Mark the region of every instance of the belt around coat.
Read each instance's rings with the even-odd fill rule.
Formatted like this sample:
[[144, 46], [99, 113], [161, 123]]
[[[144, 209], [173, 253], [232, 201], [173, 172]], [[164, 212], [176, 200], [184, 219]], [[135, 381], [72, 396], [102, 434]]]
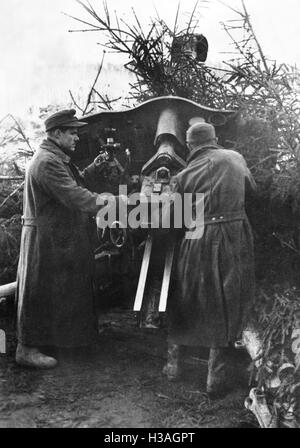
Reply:
[[[247, 216], [245, 212], [241, 211], [239, 212], [232, 212], [228, 214], [221, 214], [211, 215], [205, 216], [205, 218], [203, 222], [198, 222], [198, 228], [202, 228], [207, 225], [212, 225], [217, 224], [228, 223], [236, 221], [242, 221], [247, 220]], [[192, 227], [194, 228], [186, 229], [186, 233], [192, 232], [196, 230], [197, 226]]]
[[50, 226], [54, 224], [48, 219], [50, 218], [42, 217], [26, 217], [22, 216], [21, 218], [21, 222], [22, 226], [31, 226], [35, 227], [46, 226]]
[[[45, 227], [52, 228], [58, 226], [65, 225], [63, 226], [68, 226], [70, 225], [70, 221], [65, 222], [61, 220], [54, 221], [52, 220], [48, 217], [28, 217], [22, 216], [21, 219], [21, 225], [23, 226], [40, 227]], [[79, 227], [85, 228], [87, 224], [85, 220], [81, 222], [77, 221], [76, 226]]]
[[[247, 218], [246, 214], [243, 210], [238, 212], [234, 212], [219, 214], [209, 215], [205, 215], [204, 213], [204, 219], [203, 221], [199, 220], [197, 225], [206, 225], [217, 224], [236, 221], [241, 220], [246, 220]], [[193, 230], [193, 228], [192, 228], [188, 230]]]
[[212, 215], [204, 216], [204, 225], [215, 224], [240, 220], [244, 220], [247, 219], [246, 213], [243, 211], [238, 211], [240, 212], [235, 212], [227, 213], [221, 214], [223, 213]]

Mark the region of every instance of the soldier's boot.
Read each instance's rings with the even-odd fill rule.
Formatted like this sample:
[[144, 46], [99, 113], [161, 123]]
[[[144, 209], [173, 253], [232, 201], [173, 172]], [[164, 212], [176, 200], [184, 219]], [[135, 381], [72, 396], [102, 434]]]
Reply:
[[180, 376], [182, 372], [183, 352], [183, 347], [179, 345], [170, 343], [168, 345], [167, 358], [167, 362], [165, 366], [163, 368], [163, 374], [166, 375], [169, 381], [176, 381]]
[[20, 365], [26, 367], [45, 369], [48, 369], [56, 367], [57, 361], [55, 358], [48, 356], [40, 352], [38, 348], [26, 346], [22, 344], [18, 343], [16, 353], [16, 362]]
[[234, 380], [234, 367], [235, 367], [232, 356], [233, 352], [233, 349], [226, 347], [220, 347], [216, 348], [211, 348], [209, 353], [208, 366], [207, 385], [206, 389], [209, 396], [212, 399], [222, 398], [224, 396], [232, 389]]

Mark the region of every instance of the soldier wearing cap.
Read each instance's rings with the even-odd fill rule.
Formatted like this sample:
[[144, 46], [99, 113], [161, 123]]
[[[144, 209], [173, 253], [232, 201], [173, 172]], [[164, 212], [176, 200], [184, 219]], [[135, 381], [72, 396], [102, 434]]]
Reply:
[[249, 307], [252, 303], [254, 294], [254, 265], [252, 232], [245, 211], [245, 195], [255, 189], [255, 184], [242, 155], [232, 150], [226, 150], [218, 145], [214, 126], [204, 122], [196, 122], [187, 130], [186, 141], [189, 152], [186, 168], [176, 176], [176, 190], [182, 194], [186, 193], [204, 193], [204, 233], [193, 239], [184, 237], [180, 240], [176, 265], [176, 278], [168, 306], [169, 327], [168, 344], [168, 359], [163, 371], [171, 381], [180, 375], [183, 349], [187, 346], [209, 347], [207, 390], [211, 397], [221, 395], [232, 386], [231, 381], [234, 377], [234, 353], [233, 344], [239, 337], [245, 323]]
[[93, 175], [97, 168], [93, 163], [81, 174], [70, 160], [78, 139], [78, 128], [87, 124], [77, 119], [75, 109], [59, 111], [45, 120], [47, 136], [33, 157], [27, 169], [24, 188], [23, 223], [17, 281], [17, 330], [18, 344], [16, 354], [16, 360], [18, 364], [31, 367], [44, 368], [56, 367], [57, 359], [42, 352], [44, 347], [74, 347], [87, 346], [95, 340], [96, 332], [96, 322], [93, 299], [93, 258], [87, 228], [89, 215], [95, 215], [99, 208], [96, 203], [97, 195], [85, 187], [89, 185], [89, 175]]

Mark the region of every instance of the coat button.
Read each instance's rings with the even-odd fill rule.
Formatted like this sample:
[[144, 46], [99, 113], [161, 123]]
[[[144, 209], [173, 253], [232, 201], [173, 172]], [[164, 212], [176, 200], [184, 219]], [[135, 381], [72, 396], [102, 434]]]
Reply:
[[212, 217], [212, 221], [215, 221], [217, 219], [214, 217]]
[[219, 219], [224, 219], [223, 215], [222, 217], [221, 215]]

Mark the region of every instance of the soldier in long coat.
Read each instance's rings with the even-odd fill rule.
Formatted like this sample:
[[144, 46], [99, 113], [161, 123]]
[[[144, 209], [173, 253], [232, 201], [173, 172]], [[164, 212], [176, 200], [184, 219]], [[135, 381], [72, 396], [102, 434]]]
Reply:
[[195, 239], [183, 237], [179, 243], [177, 262], [175, 268], [175, 284], [168, 304], [169, 330], [168, 362], [164, 369], [170, 380], [175, 378], [180, 372], [179, 358], [183, 346], [200, 346], [210, 348], [208, 368], [207, 391], [212, 395], [220, 393], [227, 388], [230, 374], [228, 368], [231, 357], [231, 346], [240, 335], [247, 317], [247, 312], [253, 301], [255, 284], [254, 273], [253, 239], [250, 225], [245, 212], [245, 194], [255, 189], [255, 183], [242, 155], [232, 150], [227, 150], [217, 145], [214, 127], [206, 123], [196, 123], [187, 130], [187, 145], [190, 151], [185, 169], [176, 176], [176, 189], [182, 196], [186, 193], [192, 193], [194, 199], [196, 193], [204, 193], [204, 228], [203, 235]]
[[93, 256], [87, 228], [89, 214], [94, 216], [99, 208], [96, 203], [98, 195], [85, 188], [95, 168], [93, 164], [81, 175], [70, 159], [70, 155], [75, 149], [78, 139], [77, 128], [86, 124], [75, 117], [75, 110], [65, 110], [54, 114], [45, 121], [47, 136], [31, 160], [26, 173], [24, 192], [23, 224], [17, 280], [17, 332], [18, 344], [16, 354], [16, 362], [22, 365], [43, 368], [54, 367], [57, 363], [56, 359], [42, 353], [42, 346], [72, 347], [88, 345], [96, 339], [96, 321], [93, 297]]

